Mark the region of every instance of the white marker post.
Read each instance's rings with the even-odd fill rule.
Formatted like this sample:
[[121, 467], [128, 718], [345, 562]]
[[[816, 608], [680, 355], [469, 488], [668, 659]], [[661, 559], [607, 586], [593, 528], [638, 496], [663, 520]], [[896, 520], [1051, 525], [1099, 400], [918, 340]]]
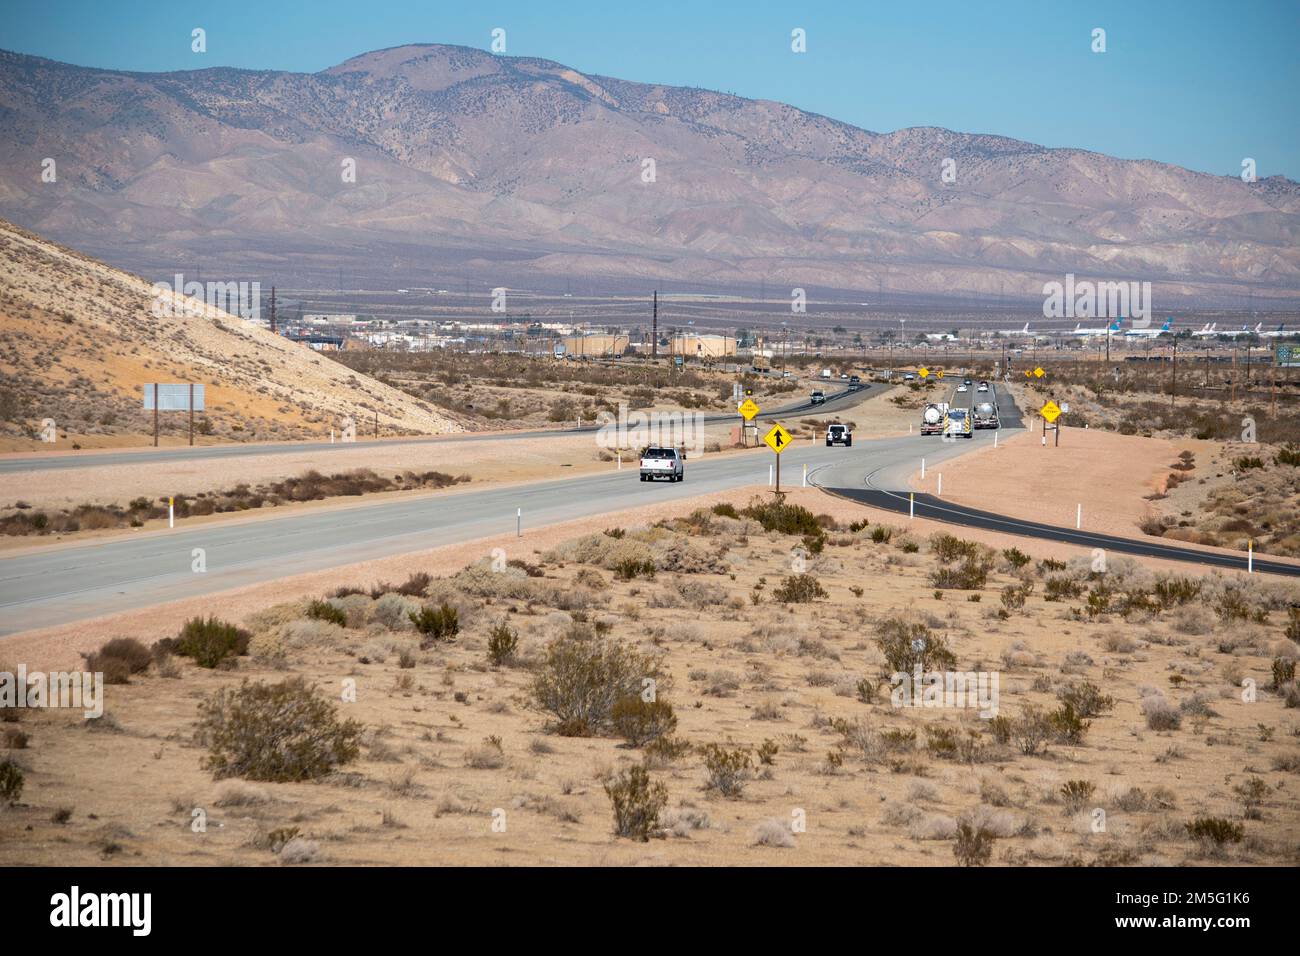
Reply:
[[921, 478], [924, 479], [926, 474], [926, 463], [925, 458], [921, 458]]
[[914, 517], [914, 492], [909, 492], [909, 521]]
[[768, 486], [771, 487], [773, 482], [773, 466], [769, 463], [769, 469]]
[[937, 477], [937, 490], [936, 495], [941, 497], [942, 493], [942, 474], [938, 472]]
[[169, 518], [169, 528], [174, 528], [174, 496], [169, 496], [168, 516]]
[[1077, 506], [1076, 519], [1076, 530], [1081, 529], [1081, 510], [1082, 506], [1080, 502]]
[[335, 443], [335, 438], [334, 431], [331, 427], [330, 434], [330, 443], [333, 444]]
[[802, 483], [802, 487], [807, 487], [807, 483], [808, 467], [806, 463], [803, 464]]
[[520, 506], [517, 510], [517, 537], [521, 537], [522, 533], [521, 531], [522, 509]]
[[1248, 539], [1248, 574], [1253, 574], [1253, 539]]
[[616, 470], [621, 471], [621, 449], [616, 449], [616, 459], [617, 461]]
[[994, 448], [998, 447], [998, 440], [999, 430], [995, 430], [994, 443]]

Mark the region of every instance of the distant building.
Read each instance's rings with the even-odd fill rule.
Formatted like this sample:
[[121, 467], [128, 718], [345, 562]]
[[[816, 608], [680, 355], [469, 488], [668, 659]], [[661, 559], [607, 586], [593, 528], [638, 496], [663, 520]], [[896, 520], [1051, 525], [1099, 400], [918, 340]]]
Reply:
[[561, 342], [568, 355], [576, 357], [589, 356], [605, 357], [622, 355], [628, 346], [629, 340], [627, 334], [593, 334], [589, 335], [573, 335], [562, 337]]
[[675, 356], [679, 355], [685, 358], [716, 359], [735, 355], [737, 350], [737, 339], [732, 336], [712, 334], [678, 333], [672, 336], [669, 343], [669, 354]]

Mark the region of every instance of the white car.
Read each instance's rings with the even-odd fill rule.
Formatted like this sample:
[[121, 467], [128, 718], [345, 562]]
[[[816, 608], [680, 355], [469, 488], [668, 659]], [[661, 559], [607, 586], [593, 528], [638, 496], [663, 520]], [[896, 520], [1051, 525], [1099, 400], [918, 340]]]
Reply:
[[964, 393], [968, 392], [968, 386], [964, 384], [960, 384], [957, 388], [957, 393]]
[[661, 477], [666, 478], [671, 482], [679, 482], [684, 480], [684, 454], [673, 448], [649, 447], [642, 452], [640, 462], [640, 481], [652, 481]]
[[989, 390], [989, 384], [985, 381], [981, 381], [977, 387], [977, 392], [982, 393], [987, 393]]
[[852, 447], [852, 433], [848, 426], [837, 423], [829, 426], [826, 433], [825, 441], [826, 447], [831, 447], [836, 444], [841, 444], [847, 447]]

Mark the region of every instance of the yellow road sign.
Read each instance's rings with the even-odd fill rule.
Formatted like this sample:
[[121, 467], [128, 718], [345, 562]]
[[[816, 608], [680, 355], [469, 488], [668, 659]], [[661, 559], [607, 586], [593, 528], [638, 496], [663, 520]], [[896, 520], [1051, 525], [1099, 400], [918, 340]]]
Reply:
[[778, 423], [764, 436], [763, 441], [779, 455], [792, 441], [792, 435]]
[[1033, 375], [1038, 378], [1042, 377], [1047, 373], [1040, 367], [1038, 367], [1033, 370]]
[[748, 421], [753, 419], [759, 413], [760, 409], [758, 405], [751, 399], [747, 399], [739, 405], [738, 410], [743, 417]]
[[942, 369], [938, 370], [937, 370], [935, 374], [936, 374], [937, 378], [943, 378], [944, 373]]
[[928, 367], [923, 367], [918, 371], [918, 375], [923, 379], [929, 376], [930, 373]]
[[1040, 410], [1040, 414], [1049, 423], [1054, 423], [1057, 418], [1062, 414], [1061, 408], [1053, 401], [1049, 400]]

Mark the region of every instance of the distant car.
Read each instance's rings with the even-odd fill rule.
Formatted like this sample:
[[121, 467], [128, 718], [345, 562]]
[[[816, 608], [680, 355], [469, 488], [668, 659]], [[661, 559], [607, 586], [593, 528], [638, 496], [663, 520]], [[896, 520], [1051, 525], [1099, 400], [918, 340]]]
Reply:
[[811, 404], [823, 404], [826, 400], [825, 394], [820, 390], [812, 392], [810, 399]]
[[968, 385], [963, 383], [958, 386], [956, 390], [959, 393], [964, 393], [968, 392]]
[[850, 385], [859, 385], [861, 382], [860, 376], [856, 375], [852, 375], [849, 379]]
[[915, 373], [908, 372], [904, 374], [904, 381], [915, 381], [916, 377]]
[[847, 373], [841, 373], [839, 377], [841, 381], [842, 380], [847, 380], [849, 377]]
[[648, 447], [641, 452], [640, 465], [640, 481], [651, 481], [664, 476], [671, 482], [679, 482], [684, 480], [684, 454], [674, 448]]
[[982, 381], [978, 383], [977, 392], [981, 393], [985, 393], [989, 391], [989, 385], [987, 381]]
[[972, 380], [968, 377], [964, 379], [963, 384], [967, 386], [969, 386], [972, 384]]
[[848, 426], [836, 423], [829, 426], [826, 433], [825, 443], [828, 448], [836, 444], [842, 444], [850, 448], [852, 444], [852, 433]]

